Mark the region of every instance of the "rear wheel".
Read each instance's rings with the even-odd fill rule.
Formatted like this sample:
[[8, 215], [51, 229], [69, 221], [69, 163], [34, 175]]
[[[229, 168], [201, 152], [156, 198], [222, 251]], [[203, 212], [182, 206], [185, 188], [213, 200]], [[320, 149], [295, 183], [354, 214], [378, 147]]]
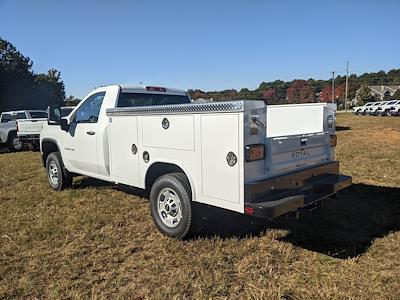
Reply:
[[153, 220], [160, 232], [168, 236], [180, 239], [184, 238], [189, 233], [192, 222], [191, 197], [191, 191], [189, 182], [184, 173], [169, 173], [158, 178], [152, 186], [150, 194], [150, 201], [151, 213]]
[[8, 149], [13, 152], [16, 152], [22, 150], [23, 144], [19, 138], [18, 137], [16, 133], [17, 132], [11, 132], [8, 137], [7, 144]]
[[48, 155], [46, 162], [46, 169], [47, 173], [48, 181], [50, 185], [54, 190], [59, 191], [68, 187], [72, 186], [72, 178], [69, 174], [65, 174], [63, 167], [62, 160], [59, 152], [53, 152]]

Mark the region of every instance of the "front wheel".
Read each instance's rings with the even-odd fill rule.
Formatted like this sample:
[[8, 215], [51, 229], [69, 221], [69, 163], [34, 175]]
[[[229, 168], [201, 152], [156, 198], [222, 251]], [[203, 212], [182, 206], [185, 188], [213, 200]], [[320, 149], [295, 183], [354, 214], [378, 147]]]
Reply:
[[72, 178], [69, 174], [65, 174], [63, 170], [62, 160], [59, 152], [53, 152], [48, 155], [46, 162], [46, 168], [48, 181], [50, 185], [54, 190], [59, 191], [68, 187], [72, 185]]
[[191, 196], [191, 191], [189, 182], [186, 176], [182, 173], [169, 173], [158, 178], [151, 188], [150, 197], [150, 201], [151, 213], [153, 220], [159, 231], [168, 236], [180, 239], [184, 238], [189, 232], [191, 227], [192, 221]]

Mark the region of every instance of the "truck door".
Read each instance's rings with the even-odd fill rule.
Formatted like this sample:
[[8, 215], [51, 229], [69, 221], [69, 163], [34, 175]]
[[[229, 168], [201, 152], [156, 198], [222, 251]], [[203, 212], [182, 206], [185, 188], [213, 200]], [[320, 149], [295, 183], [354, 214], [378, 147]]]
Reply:
[[98, 121], [102, 103], [105, 96], [105, 92], [100, 92], [89, 96], [77, 110], [70, 124], [70, 128], [67, 132], [63, 131], [62, 135], [63, 155], [63, 159], [70, 171], [83, 172], [93, 174], [99, 174], [97, 147], [97, 140], [96, 135], [99, 134], [98, 129]]

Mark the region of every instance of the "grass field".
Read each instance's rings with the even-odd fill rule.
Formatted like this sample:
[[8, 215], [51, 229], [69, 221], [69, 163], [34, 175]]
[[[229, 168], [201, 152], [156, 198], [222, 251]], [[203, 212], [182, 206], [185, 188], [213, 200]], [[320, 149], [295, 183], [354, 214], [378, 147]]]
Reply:
[[272, 223], [259, 222], [247, 217], [199, 205], [196, 220], [197, 236], [184, 242], [167, 238], [158, 233], [150, 217], [148, 201], [136, 192], [91, 179], [75, 178], [73, 188], [59, 193], [54, 192], [48, 187], [39, 152], [0, 153], [0, 298], [177, 298], [208, 298], [321, 299], [325, 298], [400, 299], [400, 118], [365, 117], [339, 113], [337, 158], [341, 161], [342, 172], [353, 176], [354, 185], [334, 199], [328, 200], [318, 210], [302, 212], [300, 220], [282, 219]]

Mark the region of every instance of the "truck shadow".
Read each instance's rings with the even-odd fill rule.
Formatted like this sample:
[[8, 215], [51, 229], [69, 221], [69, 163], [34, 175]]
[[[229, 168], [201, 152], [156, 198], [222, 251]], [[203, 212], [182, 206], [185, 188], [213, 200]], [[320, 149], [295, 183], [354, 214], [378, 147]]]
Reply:
[[[199, 203], [193, 202], [193, 230], [189, 239], [218, 237], [223, 238], [247, 238], [251, 236], [257, 236], [270, 229], [279, 229], [287, 231], [286, 235], [278, 238], [278, 240], [309, 250], [344, 259], [354, 257], [364, 253], [370, 247], [374, 240], [395, 231], [400, 230], [400, 188], [383, 187], [361, 184], [355, 184], [340, 193], [336, 199], [328, 199], [323, 202], [322, 206], [312, 211], [302, 209], [299, 219], [284, 217], [271, 221], [256, 218]], [[148, 198], [144, 191], [123, 186], [117, 186], [96, 179], [84, 178], [74, 188], [81, 188], [91, 186], [109, 186], [133, 195]]]
[[327, 199], [320, 208], [312, 211], [302, 210], [300, 214], [300, 219], [288, 218], [280, 218], [272, 222], [252, 218], [239, 214], [203, 205], [196, 205], [195, 232], [193, 237], [210, 237], [214, 236], [243, 238], [260, 234], [264, 231], [272, 228], [285, 230], [289, 232], [278, 240], [306, 249], [322, 253], [338, 258], [346, 258], [358, 256], [366, 251], [376, 238], [382, 237], [400, 229], [400, 188], [381, 187], [361, 184], [355, 184], [343, 192], [335, 199]]
[[347, 126], [336, 126], [336, 131], [342, 131], [351, 130], [351, 127]]

